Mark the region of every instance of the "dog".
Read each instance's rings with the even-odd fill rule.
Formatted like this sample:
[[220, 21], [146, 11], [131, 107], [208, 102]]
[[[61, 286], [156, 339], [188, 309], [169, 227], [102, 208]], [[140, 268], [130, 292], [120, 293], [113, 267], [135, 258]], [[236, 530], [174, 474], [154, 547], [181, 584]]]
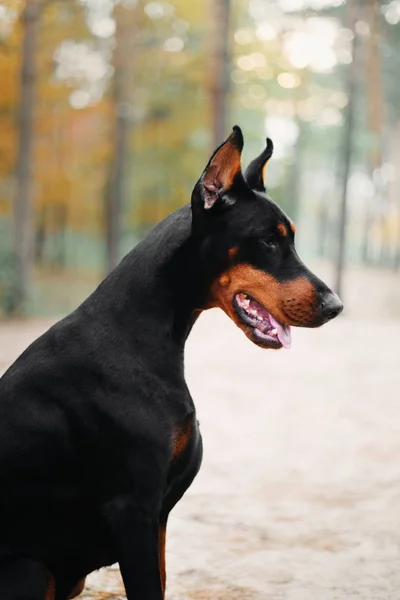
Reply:
[[237, 125], [228, 139], [214, 152], [192, 193], [191, 201], [158, 224], [76, 310], [56, 324], [27, 348], [0, 380], [0, 600], [66, 600], [81, 592], [87, 574], [118, 561], [128, 600], [163, 600], [165, 592], [165, 541], [168, 515], [195, 478], [202, 460], [202, 444], [195, 408], [184, 378], [184, 345], [192, 327], [202, 310], [219, 306], [253, 343], [263, 348], [290, 348], [291, 326], [317, 327], [336, 317], [344, 307], [338, 297], [300, 261], [294, 246], [295, 226], [267, 194], [262, 176], [273, 149], [271, 140], [243, 174], [241, 169], [242, 133]]

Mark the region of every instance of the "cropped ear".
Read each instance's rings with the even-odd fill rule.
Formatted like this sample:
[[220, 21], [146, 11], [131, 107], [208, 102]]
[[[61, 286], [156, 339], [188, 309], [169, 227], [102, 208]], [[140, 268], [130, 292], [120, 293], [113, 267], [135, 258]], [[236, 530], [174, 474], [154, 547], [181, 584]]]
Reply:
[[201, 177], [200, 182], [204, 204], [204, 209], [208, 210], [213, 206], [222, 193], [228, 191], [232, 186], [236, 178], [241, 172], [241, 155], [244, 143], [241, 129], [237, 126], [235, 126], [229, 138], [215, 151]]
[[273, 151], [273, 143], [271, 139], [267, 137], [266, 142], [266, 147], [261, 154], [250, 163], [245, 172], [245, 179], [249, 187], [254, 190], [264, 192], [266, 191], [264, 183], [265, 172], [268, 161], [272, 155]]

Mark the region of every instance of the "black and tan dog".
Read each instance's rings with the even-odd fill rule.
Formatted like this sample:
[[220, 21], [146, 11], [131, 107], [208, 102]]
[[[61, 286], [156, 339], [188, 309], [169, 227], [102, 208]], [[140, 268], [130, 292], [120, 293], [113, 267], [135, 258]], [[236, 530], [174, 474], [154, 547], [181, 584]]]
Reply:
[[202, 445], [193, 402], [184, 379], [184, 343], [200, 311], [220, 306], [254, 343], [264, 348], [290, 347], [290, 326], [317, 327], [339, 314], [343, 307], [338, 297], [303, 265], [294, 249], [294, 225], [265, 192], [262, 172], [272, 152], [272, 142], [242, 175], [241, 167], [242, 133], [236, 126], [228, 140], [215, 152], [194, 189], [191, 202], [158, 224], [80, 307], [35, 341], [0, 379], [0, 600], [64, 600], [80, 593], [87, 573], [118, 561], [129, 600], [162, 600], [165, 588], [165, 539], [168, 514], [194, 479], [201, 463]]

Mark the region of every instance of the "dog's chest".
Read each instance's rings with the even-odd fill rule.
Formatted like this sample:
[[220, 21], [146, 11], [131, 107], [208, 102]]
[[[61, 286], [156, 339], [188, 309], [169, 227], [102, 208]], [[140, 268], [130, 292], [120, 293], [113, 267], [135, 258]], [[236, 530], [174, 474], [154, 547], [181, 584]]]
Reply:
[[177, 424], [174, 428], [172, 438], [172, 447], [171, 460], [173, 464], [183, 460], [189, 449], [193, 440], [198, 434], [198, 425], [194, 415], [190, 415], [189, 417]]
[[192, 482], [199, 470], [202, 459], [202, 440], [197, 420], [194, 413], [176, 425], [173, 432], [172, 439], [167, 489], [164, 508], [168, 512], [182, 496]]

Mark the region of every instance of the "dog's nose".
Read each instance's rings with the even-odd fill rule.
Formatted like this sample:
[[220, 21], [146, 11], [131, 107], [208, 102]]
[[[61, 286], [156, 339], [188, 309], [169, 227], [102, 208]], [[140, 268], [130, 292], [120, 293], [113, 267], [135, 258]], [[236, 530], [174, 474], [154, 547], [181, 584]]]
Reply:
[[321, 311], [323, 315], [326, 320], [330, 320], [338, 316], [342, 312], [343, 308], [343, 304], [337, 294], [333, 292], [327, 292], [323, 297], [320, 305]]

